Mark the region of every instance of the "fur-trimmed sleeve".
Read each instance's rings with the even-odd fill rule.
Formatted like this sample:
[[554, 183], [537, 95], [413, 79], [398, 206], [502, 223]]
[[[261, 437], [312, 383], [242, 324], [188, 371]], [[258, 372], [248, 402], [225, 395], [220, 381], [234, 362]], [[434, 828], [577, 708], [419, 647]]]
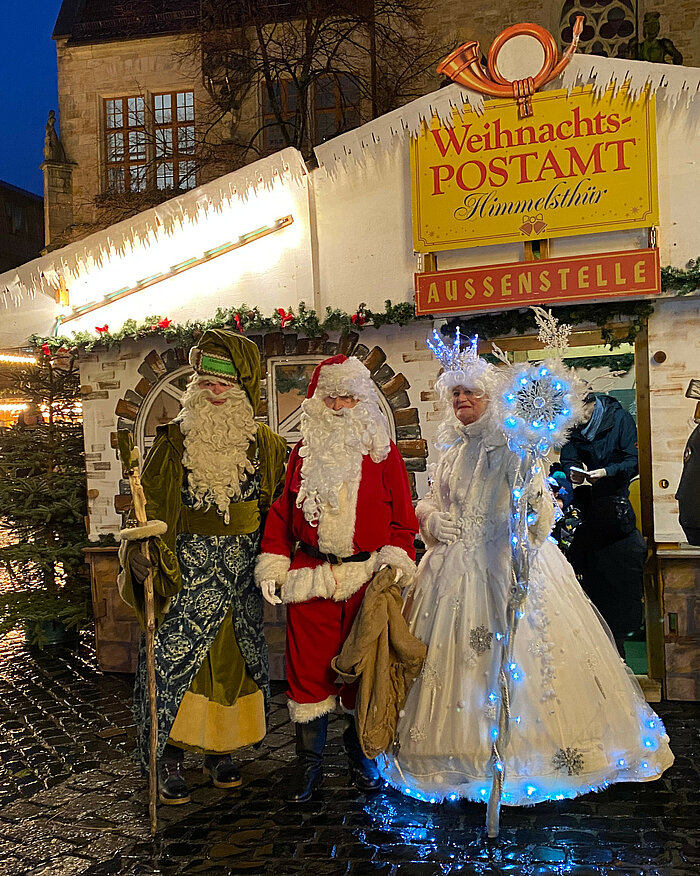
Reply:
[[261, 552], [257, 559], [254, 578], [258, 584], [265, 580], [275, 580], [279, 586], [285, 583], [294, 545], [292, 530], [292, 517], [294, 509], [294, 497], [290, 488], [295, 472], [301, 463], [298, 444], [292, 452], [287, 467], [286, 477], [282, 493], [273, 503], [268, 513], [261, 545]]
[[392, 512], [388, 543], [378, 551], [378, 563], [386, 563], [401, 569], [409, 576], [415, 575], [415, 547], [414, 543], [418, 525], [412, 502], [410, 489], [405, 464], [396, 446], [392, 441], [389, 455], [386, 460], [383, 480], [385, 488], [390, 494]]

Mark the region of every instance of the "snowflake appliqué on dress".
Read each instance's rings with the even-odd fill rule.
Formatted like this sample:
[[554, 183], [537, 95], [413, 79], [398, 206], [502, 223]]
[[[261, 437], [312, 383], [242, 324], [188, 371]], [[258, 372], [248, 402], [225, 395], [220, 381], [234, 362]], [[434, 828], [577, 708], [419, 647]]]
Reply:
[[479, 654], [482, 654], [491, 649], [491, 644], [493, 636], [493, 633], [489, 631], [482, 625], [470, 630], [470, 647]]
[[430, 662], [426, 661], [424, 664], [423, 669], [421, 674], [425, 685], [433, 690], [439, 690], [442, 686], [440, 674], [434, 666]]
[[427, 739], [427, 735], [426, 731], [418, 727], [414, 726], [409, 729], [409, 735], [412, 740], [417, 743], [423, 742]]
[[567, 769], [568, 775], [579, 775], [583, 772], [584, 759], [580, 749], [567, 747], [566, 749], [561, 749], [552, 757], [552, 765], [556, 770]]

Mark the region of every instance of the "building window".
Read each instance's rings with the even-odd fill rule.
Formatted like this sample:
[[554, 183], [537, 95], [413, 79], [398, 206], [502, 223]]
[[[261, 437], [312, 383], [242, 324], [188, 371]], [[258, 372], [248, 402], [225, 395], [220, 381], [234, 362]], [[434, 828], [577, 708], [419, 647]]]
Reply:
[[9, 230], [11, 234], [16, 235], [22, 234], [24, 222], [24, 211], [21, 205], [9, 202], [5, 202], [5, 211], [8, 221]]
[[[360, 89], [355, 79], [347, 74], [324, 74], [316, 78], [311, 94], [311, 117], [309, 121], [310, 140], [315, 145], [360, 125]], [[294, 141], [297, 103], [297, 89], [292, 80], [283, 78], [273, 84], [275, 100], [281, 111], [282, 123], [287, 129], [290, 139]], [[280, 122], [274, 112], [268, 89], [263, 87], [263, 147], [266, 152], [278, 151], [286, 146]]]
[[196, 186], [194, 161], [195, 143], [194, 110], [194, 95], [192, 91], [157, 94], [153, 95], [153, 108], [156, 168], [156, 188], [161, 189], [171, 189], [186, 190]]
[[195, 169], [194, 95], [192, 91], [154, 94], [148, 117], [146, 112], [147, 100], [143, 97], [127, 97], [104, 100], [105, 124], [106, 189], [111, 192], [141, 192], [152, 186], [162, 190], [186, 190], [196, 186]]
[[314, 146], [360, 125], [360, 92], [358, 84], [354, 78], [346, 74], [328, 74], [316, 79], [314, 99]]
[[124, 97], [104, 100], [105, 111], [106, 154], [106, 182], [108, 190], [114, 192], [135, 192], [144, 191], [146, 186], [147, 138], [145, 111], [145, 101], [143, 97]]
[[287, 128], [289, 137], [293, 142], [295, 135], [295, 116], [297, 104], [297, 88], [293, 81], [287, 78], [281, 78], [272, 85], [275, 101], [281, 111], [282, 121], [281, 125], [274, 111], [273, 105], [267, 87], [263, 86], [263, 147], [266, 152], [273, 152], [284, 148], [287, 144], [283, 136], [282, 125]]
[[579, 52], [608, 57], [624, 56], [627, 44], [636, 31], [636, 0], [565, 0], [560, 17], [560, 33], [562, 45], [569, 46], [573, 36], [573, 25], [577, 15], [584, 15], [585, 21], [579, 44]]

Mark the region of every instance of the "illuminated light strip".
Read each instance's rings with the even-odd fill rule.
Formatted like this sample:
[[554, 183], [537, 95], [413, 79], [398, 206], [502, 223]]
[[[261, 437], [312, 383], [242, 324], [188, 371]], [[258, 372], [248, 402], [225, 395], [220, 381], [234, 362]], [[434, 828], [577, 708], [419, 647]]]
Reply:
[[33, 357], [8, 354], [2, 354], [0, 357], [0, 362], [14, 364], [37, 364], [37, 359]]
[[22, 411], [28, 409], [28, 404], [14, 404], [4, 403], [0, 405], [0, 412], [8, 412], [13, 413]]
[[239, 237], [238, 241], [226, 244], [206, 252], [200, 257], [195, 257], [171, 267], [169, 271], [138, 282], [135, 286], [126, 288], [109, 294], [101, 301], [75, 307], [72, 313], [61, 318], [61, 324], [83, 316], [90, 312], [100, 309], [108, 304], [161, 282], [192, 268], [208, 262], [215, 258], [238, 249], [254, 241], [262, 238], [291, 225], [294, 221], [293, 215], [287, 215], [275, 221], [274, 226], [266, 226]]

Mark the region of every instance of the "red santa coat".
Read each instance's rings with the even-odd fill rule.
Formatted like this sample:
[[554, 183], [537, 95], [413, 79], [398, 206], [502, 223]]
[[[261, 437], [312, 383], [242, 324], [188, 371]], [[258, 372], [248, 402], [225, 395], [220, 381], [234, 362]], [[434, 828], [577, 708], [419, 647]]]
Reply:
[[[417, 527], [405, 466], [395, 444], [391, 442], [387, 459], [375, 463], [369, 455], [363, 455], [359, 484], [347, 486], [337, 514], [323, 513], [317, 526], [309, 523], [296, 503], [300, 488], [302, 459], [299, 454], [300, 441], [290, 455], [283, 493], [272, 506], [268, 515], [255, 574], [256, 581], [275, 580], [280, 588], [280, 595], [284, 603], [302, 602], [317, 597], [343, 602], [361, 588], [382, 564], [391, 564], [411, 575], [415, 570], [414, 539]], [[326, 553], [344, 557], [355, 553], [370, 552], [369, 560], [331, 566], [330, 562], [310, 557], [301, 547], [291, 556], [298, 541]]]

